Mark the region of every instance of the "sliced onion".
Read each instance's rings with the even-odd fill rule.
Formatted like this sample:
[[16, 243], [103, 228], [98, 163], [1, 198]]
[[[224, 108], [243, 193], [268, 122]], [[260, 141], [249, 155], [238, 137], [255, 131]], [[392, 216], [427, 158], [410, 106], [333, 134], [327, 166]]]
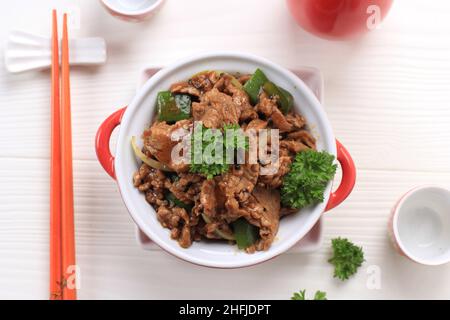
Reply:
[[131, 144], [134, 152], [136, 156], [146, 164], [152, 168], [164, 171], [175, 171], [171, 169], [168, 166], [145, 155], [142, 151], [137, 145], [135, 136], [132, 136], [131, 140]]
[[236, 88], [241, 89], [242, 89], [243, 86], [242, 85], [239, 81], [239, 80], [234, 77], [235, 76], [230, 75], [231, 77], [231, 82], [230, 80], [231, 84], [233, 84]]
[[[231, 241], [235, 240], [234, 235], [226, 232], [224, 232], [218, 229], [214, 230], [215, 234], [220, 237], [226, 240], [230, 240]], [[203, 219], [207, 224], [211, 223], [211, 221], [209, 217], [205, 214], [203, 213], [201, 214]]]

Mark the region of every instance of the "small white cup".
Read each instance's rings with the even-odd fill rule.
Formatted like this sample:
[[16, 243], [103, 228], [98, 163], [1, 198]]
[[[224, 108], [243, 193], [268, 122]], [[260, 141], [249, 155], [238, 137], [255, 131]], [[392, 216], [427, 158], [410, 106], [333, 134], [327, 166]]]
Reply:
[[143, 20], [151, 17], [161, 6], [165, 0], [101, 0], [101, 2], [106, 9], [114, 16], [126, 21], [139, 22]]
[[419, 186], [406, 193], [397, 203], [392, 211], [389, 227], [390, 234], [394, 245], [398, 252], [415, 262], [426, 265], [441, 265], [450, 262], [450, 190], [436, 186]]

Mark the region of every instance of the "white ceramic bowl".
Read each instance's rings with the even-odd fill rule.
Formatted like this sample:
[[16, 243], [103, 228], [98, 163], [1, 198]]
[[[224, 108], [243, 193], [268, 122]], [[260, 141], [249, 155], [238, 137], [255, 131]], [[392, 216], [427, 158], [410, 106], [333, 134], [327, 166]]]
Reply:
[[444, 188], [436, 186], [419, 186], [406, 193], [397, 203], [393, 209], [389, 225], [390, 234], [395, 247], [399, 253], [418, 263], [426, 265], [440, 265], [450, 262], [450, 191]]
[[[355, 180], [355, 168], [350, 156], [342, 145], [337, 144], [325, 112], [314, 95], [300, 79], [289, 71], [263, 58], [243, 53], [233, 53], [213, 52], [198, 55], [183, 59], [161, 70], [145, 83], [127, 108], [118, 111], [105, 120], [97, 134], [96, 145], [98, 158], [105, 169], [111, 176], [116, 178], [123, 200], [133, 219], [142, 231], [163, 249], [180, 258], [193, 263], [210, 267], [229, 268], [242, 267], [260, 263], [274, 257], [287, 250], [302, 238], [315, 224], [325, 210], [330, 209], [344, 200], [352, 190]], [[187, 249], [181, 248], [178, 243], [170, 238], [169, 230], [162, 227], [157, 220], [155, 211], [146, 201], [143, 194], [133, 186], [132, 177], [139, 165], [130, 145], [131, 136], [140, 136], [149, 125], [155, 113], [155, 103], [157, 92], [169, 88], [172, 83], [183, 80], [202, 70], [213, 69], [244, 73], [251, 73], [257, 68], [261, 68], [269, 79], [291, 92], [294, 97], [296, 110], [304, 116], [312, 129], [312, 133], [317, 139], [318, 150], [325, 150], [339, 158], [343, 171], [343, 177], [339, 188], [335, 193], [331, 193], [331, 182], [326, 189], [324, 202], [308, 208], [302, 209], [301, 213], [288, 216], [282, 220], [276, 239], [268, 251], [248, 254], [225, 242], [221, 243], [204, 241], [196, 242]], [[109, 152], [109, 138], [112, 130], [120, 123], [120, 130], [117, 143], [115, 160]]]
[[166, 0], [100, 0], [103, 5], [107, 10], [111, 14], [116, 17], [123, 20], [131, 22], [139, 22], [143, 20], [147, 19], [154, 15], [164, 2]]

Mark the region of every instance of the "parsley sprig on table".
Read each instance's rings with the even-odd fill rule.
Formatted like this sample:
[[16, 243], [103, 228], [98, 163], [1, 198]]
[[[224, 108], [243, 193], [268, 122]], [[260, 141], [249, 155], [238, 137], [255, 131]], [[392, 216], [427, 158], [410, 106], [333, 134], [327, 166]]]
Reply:
[[[191, 159], [190, 172], [203, 174], [205, 176], [209, 179], [228, 171], [231, 165], [226, 160], [227, 152], [234, 152], [239, 149], [243, 149], [248, 150], [249, 146], [247, 138], [243, 136], [243, 133], [238, 124], [225, 124], [223, 127], [223, 133], [217, 129], [210, 129], [203, 126], [196, 128], [192, 134], [191, 143]], [[195, 143], [201, 143], [199, 147], [195, 147]], [[221, 150], [221, 154], [216, 154], [216, 150]]]
[[[339, 238], [332, 239], [333, 256], [328, 261], [335, 266], [334, 277], [343, 281], [349, 279], [349, 277], [355, 274], [364, 261], [364, 254], [362, 247], [358, 247], [347, 239], [338, 237]], [[293, 293], [291, 300], [306, 300], [305, 290]], [[326, 293], [321, 291], [317, 291], [314, 297], [314, 300], [327, 300]]]
[[[302, 290], [298, 292], [295, 292], [291, 298], [291, 300], [307, 300], [306, 297], [305, 292], [306, 294], [306, 290]], [[318, 290], [315, 294], [313, 300], [327, 300], [326, 293]]]
[[283, 179], [283, 185], [281, 191], [281, 200], [283, 205], [289, 207], [299, 209], [315, 203], [322, 202], [324, 198], [324, 191], [329, 181], [332, 180], [336, 172], [337, 164], [333, 164], [334, 160], [334, 156], [324, 151], [320, 152], [313, 150], [307, 150], [298, 152], [289, 172]]
[[334, 273], [334, 277], [338, 278], [343, 281], [348, 279], [351, 276], [356, 273], [358, 268], [361, 266], [364, 261], [364, 254], [362, 248], [355, 245], [348, 240], [349, 239], [338, 238], [332, 239], [332, 243], [333, 255], [328, 261], [335, 266]]

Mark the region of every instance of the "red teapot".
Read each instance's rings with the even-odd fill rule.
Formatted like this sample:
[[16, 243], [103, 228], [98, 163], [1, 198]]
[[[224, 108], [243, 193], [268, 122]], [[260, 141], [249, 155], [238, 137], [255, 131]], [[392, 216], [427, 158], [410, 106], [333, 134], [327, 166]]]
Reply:
[[367, 32], [377, 28], [379, 24], [386, 16], [394, 0], [287, 0], [287, 4], [290, 11], [297, 23], [306, 30], [320, 37], [333, 40], [342, 40], [356, 37]]

